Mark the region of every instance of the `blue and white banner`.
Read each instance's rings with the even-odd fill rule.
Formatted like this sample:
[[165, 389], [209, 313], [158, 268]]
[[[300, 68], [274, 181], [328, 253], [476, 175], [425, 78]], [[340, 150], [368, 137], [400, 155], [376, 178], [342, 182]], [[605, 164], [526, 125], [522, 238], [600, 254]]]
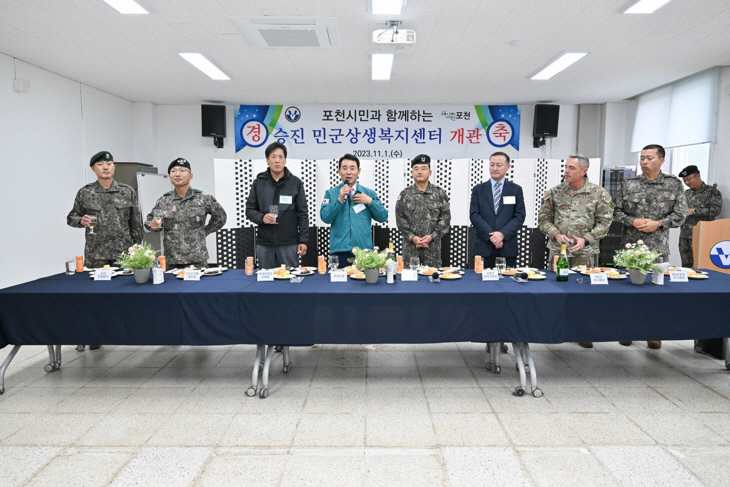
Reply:
[[361, 158], [374, 159], [412, 158], [421, 153], [425, 153], [436, 159], [471, 158], [487, 158], [494, 151], [501, 150], [516, 158], [519, 150], [520, 114], [518, 105], [431, 105], [417, 106], [395, 105], [241, 105], [235, 112], [236, 148], [239, 158], [262, 158], [265, 146], [277, 140], [287, 146], [290, 157], [305, 159], [337, 158], [349, 152]]

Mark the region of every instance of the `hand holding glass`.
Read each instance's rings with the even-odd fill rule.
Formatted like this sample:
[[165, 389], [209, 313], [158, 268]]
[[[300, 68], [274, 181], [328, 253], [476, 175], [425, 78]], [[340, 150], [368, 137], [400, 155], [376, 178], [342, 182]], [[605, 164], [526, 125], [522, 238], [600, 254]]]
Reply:
[[160, 213], [156, 212], [154, 212], [153, 217], [156, 223], [158, 228], [162, 228], [163, 226], [164, 220]]
[[94, 229], [98, 222], [97, 217], [93, 215], [89, 216], [89, 224], [90, 230], [89, 234], [95, 234]]
[[269, 213], [273, 216], [275, 220], [272, 224], [278, 224], [278, 222], [276, 220], [278, 216], [279, 212], [278, 205], [271, 205], [269, 208]]

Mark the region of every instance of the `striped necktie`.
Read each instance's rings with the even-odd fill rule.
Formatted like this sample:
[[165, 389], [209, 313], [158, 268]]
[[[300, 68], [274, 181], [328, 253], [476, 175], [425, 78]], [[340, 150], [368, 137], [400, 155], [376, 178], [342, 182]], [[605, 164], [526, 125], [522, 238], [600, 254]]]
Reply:
[[495, 186], [493, 192], [494, 206], [494, 210], [496, 214], [498, 212], [501, 198], [502, 191], [501, 188], [502, 182], [500, 181], [495, 183]]

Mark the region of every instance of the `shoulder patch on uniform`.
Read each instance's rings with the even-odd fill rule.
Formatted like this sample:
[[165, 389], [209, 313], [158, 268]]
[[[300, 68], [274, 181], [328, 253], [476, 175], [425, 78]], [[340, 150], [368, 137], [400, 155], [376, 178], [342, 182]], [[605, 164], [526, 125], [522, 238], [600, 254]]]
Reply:
[[323, 206], [324, 204], [328, 204], [329, 203], [329, 199], [328, 198], [324, 198], [322, 202]]
[[195, 189], [194, 192], [197, 193], [203, 193], [203, 191], [198, 189]]
[[400, 201], [401, 199], [402, 194], [399, 194], [397, 198], [396, 202]]
[[165, 193], [164, 192], [163, 196], [167, 196], [171, 194], [171, 191], [169, 191]]
[[549, 195], [549, 190], [546, 190], [544, 194], [543, 198], [547, 198]]

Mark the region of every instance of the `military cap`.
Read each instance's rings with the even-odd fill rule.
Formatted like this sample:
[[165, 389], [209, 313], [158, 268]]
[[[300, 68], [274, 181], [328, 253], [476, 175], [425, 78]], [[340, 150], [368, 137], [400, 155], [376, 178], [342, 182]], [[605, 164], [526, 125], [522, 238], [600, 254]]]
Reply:
[[419, 164], [426, 164], [430, 165], [431, 159], [428, 155], [422, 154], [421, 154], [413, 158], [411, 162], [411, 166], [413, 166]]
[[189, 170], [191, 170], [191, 166], [189, 162], [186, 160], [182, 158], [178, 158], [174, 160], [173, 160], [168, 167], [168, 174], [171, 172], [172, 168], [177, 167], [184, 167], [188, 169]]
[[113, 163], [113, 159], [112, 154], [106, 151], [101, 151], [92, 156], [90, 160], [90, 166], [93, 166], [96, 162], [101, 161], [112, 161]]
[[682, 178], [695, 174], [699, 174], [699, 170], [696, 165], [691, 165], [686, 167], [679, 173], [679, 177]]

